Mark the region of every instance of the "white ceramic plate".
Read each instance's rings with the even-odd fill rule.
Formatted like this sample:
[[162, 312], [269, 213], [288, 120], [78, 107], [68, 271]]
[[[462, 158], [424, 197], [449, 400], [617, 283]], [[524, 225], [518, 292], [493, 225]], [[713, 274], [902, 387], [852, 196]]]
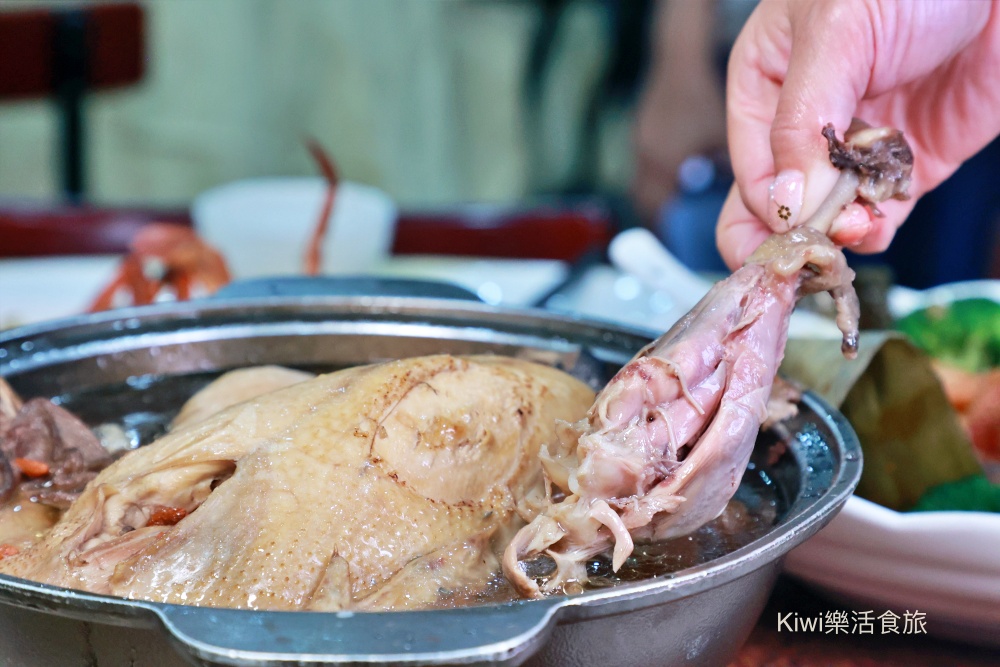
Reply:
[[[973, 512], [941, 512], [899, 513], [857, 497], [850, 498], [840, 514], [824, 530], [789, 554], [786, 561], [786, 571], [859, 609], [873, 609], [876, 617], [887, 610], [901, 616], [907, 611], [925, 613], [927, 633], [973, 643], [1000, 647], [1000, 514]], [[926, 306], [981, 296], [1000, 302], [1000, 281], [975, 281], [942, 286], [923, 292], [896, 288], [888, 301], [897, 317]]]
[[94, 257], [67, 257], [0, 260], [0, 329], [8, 328], [82, 313], [88, 308], [103, 286], [109, 283], [115, 273], [119, 259], [114, 256], [98, 256]]

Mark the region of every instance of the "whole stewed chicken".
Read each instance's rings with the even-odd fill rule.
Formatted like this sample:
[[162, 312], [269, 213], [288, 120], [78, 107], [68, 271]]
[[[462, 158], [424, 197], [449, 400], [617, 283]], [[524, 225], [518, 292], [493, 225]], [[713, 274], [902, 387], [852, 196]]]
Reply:
[[543, 497], [537, 457], [541, 445], [552, 441], [559, 420], [578, 421], [593, 400], [593, 391], [568, 375], [548, 367], [504, 357], [463, 358], [431, 356], [351, 369], [311, 379], [269, 371], [260, 389], [293, 384], [229, 408], [200, 421], [193, 417], [203, 405], [228, 403], [219, 388], [234, 384], [226, 378], [193, 400], [180, 427], [152, 444], [131, 452], [101, 472], [54, 527], [35, 546], [0, 561], [1, 573], [94, 592], [176, 603], [263, 609], [394, 609], [431, 605], [458, 588], [484, 585], [500, 566], [494, 555], [510, 537], [507, 532], [535, 514]]

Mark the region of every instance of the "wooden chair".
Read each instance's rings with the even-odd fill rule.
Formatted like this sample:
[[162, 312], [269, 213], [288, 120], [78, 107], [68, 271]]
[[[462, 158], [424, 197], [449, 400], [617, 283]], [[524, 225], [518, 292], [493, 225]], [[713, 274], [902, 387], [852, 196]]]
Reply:
[[84, 172], [86, 141], [82, 101], [89, 92], [135, 85], [142, 80], [145, 70], [145, 26], [142, 8], [136, 3], [115, 3], [102, 5], [0, 12], [0, 101], [24, 99], [51, 99], [59, 110], [62, 163], [61, 183], [64, 194], [72, 200], [80, 200], [85, 193], [86, 178]]

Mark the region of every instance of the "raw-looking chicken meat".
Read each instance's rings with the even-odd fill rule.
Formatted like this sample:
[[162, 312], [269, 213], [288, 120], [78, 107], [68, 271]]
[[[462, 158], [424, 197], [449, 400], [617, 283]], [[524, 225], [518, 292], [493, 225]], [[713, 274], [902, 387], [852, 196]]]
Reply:
[[[541, 445], [554, 440], [556, 423], [581, 419], [595, 397], [587, 386], [559, 370], [506, 357], [454, 357], [442, 355], [354, 368], [310, 379], [288, 372], [270, 372], [271, 380], [292, 385], [233, 406], [203, 420], [192, 419], [150, 445], [134, 450], [103, 470], [53, 528], [33, 547], [0, 560], [0, 572], [46, 583], [131, 598], [211, 606], [282, 610], [399, 609], [433, 605], [460, 587], [484, 586], [501, 567], [495, 555], [510, 538], [511, 532], [539, 511], [544, 498], [537, 457]], [[191, 414], [207, 402], [222, 405], [238, 399], [223, 381], [192, 399]]]
[[[696, 307], [659, 339], [641, 351], [600, 392], [585, 421], [561, 426], [558, 441], [542, 449], [549, 505], [544, 512], [519, 531], [503, 555], [504, 573], [522, 595], [533, 596], [565, 590], [566, 584], [587, 582], [586, 560], [613, 547], [612, 568], [617, 571], [632, 552], [635, 540], [660, 540], [688, 534], [719, 515], [737, 489], [766, 413], [772, 385], [783, 354], [790, 315], [798, 297], [828, 290], [836, 302], [845, 356], [857, 353], [858, 302], [852, 284], [854, 276], [842, 253], [824, 234], [843, 207], [857, 199], [871, 206], [889, 197], [904, 198], [913, 158], [900, 133], [887, 128], [874, 129], [856, 121], [841, 143], [827, 126], [832, 161], [843, 173], [819, 212], [801, 227], [768, 238], [738, 271], [715, 285]], [[526, 572], [523, 561], [543, 555], [554, 561], [555, 571], [541, 585]]]

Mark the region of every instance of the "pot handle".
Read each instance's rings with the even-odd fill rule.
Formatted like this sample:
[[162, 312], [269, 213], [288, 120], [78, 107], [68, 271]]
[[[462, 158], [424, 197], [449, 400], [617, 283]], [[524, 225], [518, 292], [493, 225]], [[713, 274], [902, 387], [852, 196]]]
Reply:
[[154, 609], [174, 642], [188, 658], [199, 664], [228, 665], [334, 665], [372, 663], [395, 665], [425, 665], [520, 664], [537, 651], [550, 635], [556, 611], [562, 606], [559, 601], [540, 600], [460, 609], [396, 612], [266, 612], [173, 605], [154, 605]]

